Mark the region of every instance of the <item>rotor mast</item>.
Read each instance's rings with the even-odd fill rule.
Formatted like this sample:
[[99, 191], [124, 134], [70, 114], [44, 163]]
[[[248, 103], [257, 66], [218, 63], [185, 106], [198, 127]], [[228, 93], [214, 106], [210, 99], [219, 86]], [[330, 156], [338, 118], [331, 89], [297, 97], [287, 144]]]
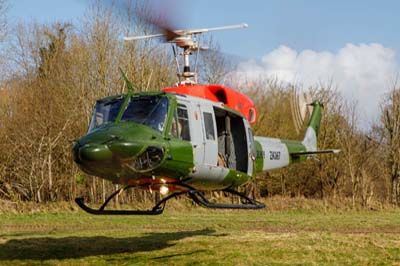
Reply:
[[[183, 71], [177, 74], [180, 84], [197, 84], [197, 73], [191, 71], [190, 64], [190, 57], [195, 51], [199, 52], [200, 49], [205, 49], [204, 47], [200, 47], [196, 39], [195, 40], [195, 35], [199, 35], [207, 32], [220, 30], [239, 29], [248, 27], [248, 25], [244, 23], [241, 24], [210, 28], [201, 29], [183, 30], [174, 30], [164, 29], [165, 33], [156, 34], [141, 36], [128, 37], [124, 37], [124, 41], [129, 41], [145, 39], [152, 38], [164, 38], [164, 42], [175, 44], [179, 48], [183, 49], [182, 53], [175, 54], [175, 58], [179, 55], [183, 57]], [[178, 61], [176, 60], [176, 61], [178, 65]]]

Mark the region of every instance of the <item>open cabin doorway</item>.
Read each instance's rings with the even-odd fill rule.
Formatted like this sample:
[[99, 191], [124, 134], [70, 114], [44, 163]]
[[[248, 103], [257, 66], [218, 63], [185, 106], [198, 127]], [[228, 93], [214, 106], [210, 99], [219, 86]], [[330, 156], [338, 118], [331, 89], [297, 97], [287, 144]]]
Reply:
[[217, 128], [218, 144], [218, 166], [237, 170], [246, 173], [248, 168], [248, 149], [245, 124], [242, 117], [232, 112], [220, 108], [214, 107], [214, 110]]

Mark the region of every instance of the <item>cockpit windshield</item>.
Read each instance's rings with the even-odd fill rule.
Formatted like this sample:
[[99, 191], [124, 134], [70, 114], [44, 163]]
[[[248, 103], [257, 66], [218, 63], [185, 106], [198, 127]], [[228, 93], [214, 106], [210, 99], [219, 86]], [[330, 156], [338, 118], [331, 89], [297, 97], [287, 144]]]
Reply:
[[168, 108], [168, 98], [161, 96], [132, 96], [128, 105], [122, 116], [121, 121], [129, 121], [139, 123], [150, 127], [160, 132], [164, 131], [165, 124]]
[[113, 122], [118, 114], [125, 99], [124, 96], [120, 96], [116, 98], [108, 99], [97, 101], [88, 131], [89, 132], [102, 125], [109, 122]]

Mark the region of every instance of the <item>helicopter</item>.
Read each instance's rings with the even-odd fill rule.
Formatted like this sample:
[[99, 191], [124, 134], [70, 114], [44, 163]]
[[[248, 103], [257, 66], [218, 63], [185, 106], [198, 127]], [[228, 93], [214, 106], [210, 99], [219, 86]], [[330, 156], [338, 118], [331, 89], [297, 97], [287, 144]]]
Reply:
[[[197, 83], [197, 73], [191, 71], [190, 57], [201, 49], [195, 37], [206, 32], [221, 30], [246, 28], [248, 24], [242, 24], [228, 26], [188, 30], [178, 30], [164, 29], [164, 33], [134, 37], [125, 37], [126, 42], [150, 38], [163, 38], [168, 43], [173, 43], [175, 57], [183, 56], [183, 71], [177, 74], [179, 80], [177, 86], [150, 92], [135, 92], [134, 86], [121, 69], [121, 74], [128, 88], [128, 93], [107, 97], [96, 102], [87, 134], [77, 140], [73, 147], [74, 161], [83, 172], [108, 180], [122, 186], [107, 198], [100, 208], [94, 209], [86, 205], [82, 197], [75, 199], [76, 203], [85, 211], [92, 214], [117, 215], [157, 215], [163, 212], [167, 201], [181, 195], [186, 195], [199, 205], [208, 208], [233, 209], [264, 209], [264, 204], [234, 189], [250, 181], [260, 172], [285, 167], [290, 164], [304, 161], [314, 154], [336, 153], [340, 150], [317, 150], [317, 139], [322, 114], [323, 104], [317, 100], [310, 103], [312, 111], [303, 140], [291, 140], [254, 136], [251, 126], [257, 119], [257, 110], [251, 99], [236, 90], [220, 85], [203, 85]], [[111, 199], [129, 188], [139, 188], [159, 192], [163, 197], [157, 201], [152, 209], [144, 210], [110, 210], [105, 208]], [[238, 204], [215, 203], [208, 200], [204, 191], [221, 191], [241, 198]], [[179, 54], [175, 53], [178, 48], [184, 51]]]

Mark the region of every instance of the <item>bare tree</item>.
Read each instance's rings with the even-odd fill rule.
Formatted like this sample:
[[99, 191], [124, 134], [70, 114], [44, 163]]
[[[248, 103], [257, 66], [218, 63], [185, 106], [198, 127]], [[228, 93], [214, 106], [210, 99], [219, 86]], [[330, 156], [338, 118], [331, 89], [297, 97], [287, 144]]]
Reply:
[[202, 47], [200, 47], [199, 56], [199, 81], [203, 83], [210, 84], [219, 84], [223, 83], [223, 80], [227, 73], [233, 69], [233, 65], [224, 53], [222, 53], [220, 48], [218, 44], [211, 37], [203, 41], [205, 50], [201, 51]]
[[6, 38], [8, 31], [8, 21], [7, 17], [8, 5], [7, 0], [0, 0], [0, 43], [2, 43]]
[[157, 42], [145, 43], [138, 47], [134, 44], [126, 45], [120, 37], [124, 28], [111, 9], [94, 5], [85, 18], [85, 26], [78, 29], [72, 25], [56, 23], [51, 25], [21, 24], [17, 27], [14, 42], [12, 48], [16, 70], [8, 81], [10, 89], [3, 93], [0, 100], [0, 138], [0, 197], [9, 199], [38, 201], [71, 200], [78, 194], [87, 191], [92, 201], [102, 200], [114, 187], [111, 183], [81, 174], [73, 163], [70, 140], [77, 139], [85, 133], [94, 103], [98, 99], [111, 95], [124, 93], [124, 87], [118, 68], [122, 67], [127, 72], [130, 79], [140, 89], [156, 89], [171, 85], [171, 65], [164, 50], [159, 48]]
[[385, 147], [386, 155], [386, 167], [388, 179], [389, 191], [388, 198], [389, 196], [389, 201], [400, 205], [400, 134], [400, 90], [394, 86], [392, 90], [387, 96], [382, 106], [382, 110], [381, 119], [383, 126], [384, 143]]
[[[6, 62], [5, 41], [7, 40], [8, 30], [8, 21], [7, 14], [8, 8], [7, 1], [5, 0], [0, 0], [0, 82], [4, 80], [6, 67], [5, 66]], [[0, 89], [2, 85], [0, 83]]]

